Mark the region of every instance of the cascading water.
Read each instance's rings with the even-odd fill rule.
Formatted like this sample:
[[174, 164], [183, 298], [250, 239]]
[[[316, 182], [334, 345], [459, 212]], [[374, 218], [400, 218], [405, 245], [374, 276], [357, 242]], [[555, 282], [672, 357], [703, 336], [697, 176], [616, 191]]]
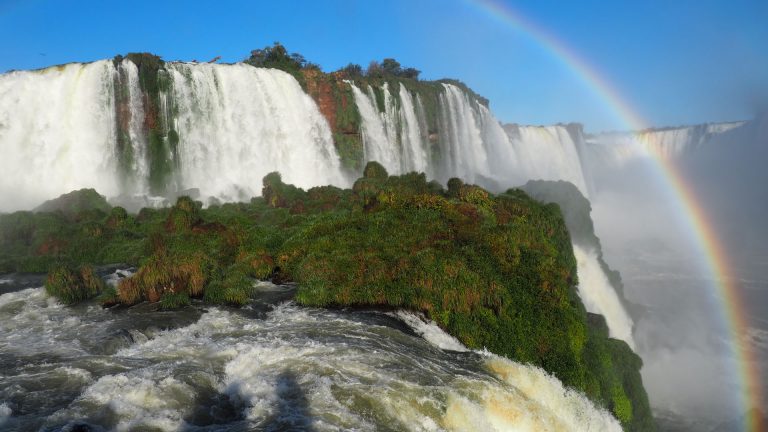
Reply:
[[[118, 115], [118, 123], [124, 117], [128, 124], [124, 127], [118, 127], [118, 135], [122, 129], [127, 131], [127, 136], [123, 137], [127, 142], [130, 150], [129, 157], [125, 157], [130, 163], [128, 180], [135, 183], [128, 187], [128, 191], [144, 194], [148, 194], [148, 187], [146, 183], [149, 173], [147, 147], [148, 145], [144, 128], [145, 113], [143, 103], [143, 96], [140, 89], [138, 68], [132, 61], [125, 59], [117, 67], [118, 84], [116, 88], [116, 100], [121, 102], [125, 99], [124, 105], [117, 104], [117, 111], [123, 115]], [[126, 95], [117, 94], [124, 91]]]
[[575, 185], [585, 196], [589, 196], [586, 178], [580, 156], [580, 148], [583, 144], [583, 137], [580, 130], [576, 134], [572, 134], [566, 126], [531, 126], [505, 125], [505, 130], [518, 157], [518, 169], [522, 170], [529, 179], [546, 180], [559, 180], [568, 181]]
[[243, 64], [227, 65], [170, 63], [166, 66], [171, 75], [172, 94], [175, 110], [175, 125], [179, 138], [179, 170], [180, 184], [184, 187], [198, 187], [204, 196], [212, 196], [228, 201], [245, 199], [260, 193], [262, 178], [271, 171], [279, 171], [286, 182], [302, 187], [330, 184], [344, 185], [339, 159], [333, 144], [330, 128], [312, 99], [305, 93], [291, 75], [279, 70], [256, 68]]
[[430, 177], [443, 181], [456, 177], [496, 190], [502, 190], [535, 179], [572, 181], [586, 196], [587, 184], [582, 170], [579, 147], [582, 141], [581, 136], [575, 137], [564, 127], [557, 126], [545, 128], [514, 126], [514, 134], [504, 130], [488, 108], [473, 100], [458, 86], [444, 83], [439, 98], [438, 138], [436, 151], [439, 156], [438, 160], [433, 159], [425, 123], [423, 106], [402, 84], [397, 98], [392, 95], [387, 85], [381, 87], [383, 111], [378, 110], [375, 91], [369, 86], [367, 93], [351, 85], [362, 120], [362, 131], [367, 160], [377, 160], [393, 173], [401, 173], [414, 170], [424, 172]]
[[[582, 430], [621, 431], [618, 422], [579, 393], [564, 388], [559, 381], [537, 368], [518, 364], [492, 354], [469, 351], [433, 324], [411, 313], [397, 314], [427, 340], [417, 337], [399, 320], [384, 313], [331, 311], [300, 307], [279, 300], [290, 296], [291, 288], [262, 284], [254, 302], [244, 309], [210, 308], [203, 312], [192, 307], [179, 311], [162, 313], [140, 306], [125, 310], [106, 310], [92, 303], [66, 308], [47, 296], [41, 287], [0, 294], [0, 368], [0, 428], [27, 430], [69, 430], [87, 424], [110, 430], [310, 430], [324, 431], [392, 429], [426, 431], [565, 431]], [[272, 302], [262, 303], [267, 296], [275, 296]]]
[[412, 96], [402, 83], [399, 87], [399, 97], [401, 105], [400, 113], [400, 121], [403, 131], [401, 138], [402, 155], [404, 170], [411, 171], [425, 172], [429, 174], [428, 167], [428, 156], [420, 125]]
[[628, 343], [633, 350], [636, 349], [632, 335], [633, 322], [624, 308], [616, 292], [602, 268], [599, 262], [597, 252], [573, 243], [574, 255], [577, 261], [577, 269], [579, 280], [578, 291], [587, 311], [605, 316], [610, 336], [614, 338], [623, 340]]
[[477, 121], [476, 112], [465, 93], [453, 85], [443, 84], [444, 92], [440, 96], [441, 125], [440, 130], [440, 140], [441, 154], [443, 158], [441, 170], [442, 177], [459, 177], [469, 182], [477, 182], [479, 178], [490, 178], [491, 174], [488, 162], [488, 154], [480, 126]]
[[394, 173], [400, 170], [400, 162], [395, 141], [390, 141], [384, 121], [378, 110], [375, 99], [368, 96], [353, 84], [350, 83], [357, 107], [362, 119], [361, 131], [364, 143], [364, 157], [366, 161], [377, 161], [383, 165], [389, 171]]
[[[35, 71], [16, 72], [0, 75], [0, 144], [4, 173], [0, 180], [0, 211], [31, 208], [45, 200], [76, 189], [91, 187], [110, 197], [127, 194], [149, 194], [153, 168], [168, 166], [167, 193], [197, 187], [203, 196], [227, 201], [247, 199], [260, 193], [262, 178], [271, 171], [279, 171], [287, 182], [303, 187], [329, 184], [346, 185], [328, 124], [313, 101], [290, 74], [277, 70], [256, 68], [242, 64], [229, 65], [165, 63], [166, 70], [157, 71], [169, 84], [159, 91], [156, 112], [149, 110], [147, 96], [140, 84], [139, 69], [130, 59], [117, 62], [103, 61], [87, 64], [72, 64]], [[175, 147], [165, 154], [156, 150], [157, 145]], [[178, 142], [171, 143], [170, 134], [175, 134]], [[155, 127], [159, 136], [153, 136], [150, 127]]]
[[102, 194], [116, 195], [120, 190], [115, 153], [115, 108], [113, 94], [115, 69], [109, 60], [86, 64], [71, 64], [35, 71], [18, 71], [0, 75], [0, 151], [3, 174], [0, 178], [0, 211], [34, 207], [43, 201], [80, 188], [98, 186]]
[[361, 131], [364, 143], [364, 156], [366, 160], [374, 160], [380, 163], [392, 174], [400, 174], [412, 171], [431, 173], [429, 163], [426, 134], [421, 131], [424, 124], [423, 115], [417, 112], [417, 107], [410, 92], [401, 83], [396, 96], [391, 92], [388, 83], [383, 84], [381, 88], [383, 111], [379, 111], [375, 91], [368, 85], [367, 94], [350, 82], [358, 110], [362, 119]]

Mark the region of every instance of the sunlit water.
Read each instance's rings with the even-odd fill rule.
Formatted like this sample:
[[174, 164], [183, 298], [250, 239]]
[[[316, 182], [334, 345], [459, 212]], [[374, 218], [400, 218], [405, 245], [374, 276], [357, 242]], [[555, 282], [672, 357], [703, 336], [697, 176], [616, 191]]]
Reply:
[[539, 369], [521, 365], [488, 353], [467, 351], [460, 343], [418, 315], [402, 312], [391, 314], [372, 311], [333, 311], [300, 307], [289, 301], [295, 288], [261, 283], [252, 303], [241, 309], [195, 305], [179, 311], [163, 312], [148, 304], [108, 311], [93, 303], [67, 308], [46, 295], [41, 287], [13, 291], [14, 280], [6, 280], [0, 300], [0, 425], [3, 430], [70, 430], [87, 425], [91, 430], [421, 430], [521, 430], [525, 431], [620, 430], [616, 421], [577, 393], [569, 390]]

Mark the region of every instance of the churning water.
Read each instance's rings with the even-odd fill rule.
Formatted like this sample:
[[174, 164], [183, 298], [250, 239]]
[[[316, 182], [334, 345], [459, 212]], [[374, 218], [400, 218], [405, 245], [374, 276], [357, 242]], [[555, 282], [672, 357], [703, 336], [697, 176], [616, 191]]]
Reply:
[[5, 430], [68, 430], [86, 426], [93, 430], [317, 430], [413, 430], [422, 431], [519, 430], [526, 431], [621, 430], [610, 415], [541, 370], [483, 352], [472, 352], [419, 315], [403, 312], [392, 314], [369, 311], [334, 311], [300, 307], [289, 301], [295, 288], [261, 283], [251, 304], [243, 309], [194, 306], [178, 311], [158, 311], [151, 305], [106, 310], [93, 303], [67, 308], [46, 295], [43, 288], [13, 289], [14, 279], [7, 279], [0, 301], [0, 426]]

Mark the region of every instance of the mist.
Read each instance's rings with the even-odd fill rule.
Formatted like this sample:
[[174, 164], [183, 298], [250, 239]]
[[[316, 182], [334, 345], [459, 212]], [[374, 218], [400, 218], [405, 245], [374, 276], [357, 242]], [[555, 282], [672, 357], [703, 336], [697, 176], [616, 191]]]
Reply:
[[[662, 429], [710, 430], [744, 416], [745, 407], [739, 405], [740, 386], [729, 329], [723, 314], [724, 301], [702, 260], [689, 220], [649, 153], [618, 148], [626, 146], [629, 134], [590, 136], [584, 159], [590, 176], [591, 199], [596, 230], [602, 241], [606, 261], [621, 272], [628, 300], [640, 306], [641, 313], [635, 318], [634, 341], [644, 363], [643, 378]], [[768, 305], [768, 225], [768, 172], [764, 169], [768, 158], [768, 116], [760, 116], [752, 120], [711, 134], [688, 130], [687, 143], [666, 155], [709, 219], [731, 263], [729, 276], [737, 287], [744, 303], [748, 332], [738, 341], [754, 350], [759, 369], [768, 361], [768, 322], [760, 314]], [[658, 137], [643, 136], [633, 144], [652, 147]], [[751, 383], [766, 389], [768, 385], [763, 369], [761, 383]]]

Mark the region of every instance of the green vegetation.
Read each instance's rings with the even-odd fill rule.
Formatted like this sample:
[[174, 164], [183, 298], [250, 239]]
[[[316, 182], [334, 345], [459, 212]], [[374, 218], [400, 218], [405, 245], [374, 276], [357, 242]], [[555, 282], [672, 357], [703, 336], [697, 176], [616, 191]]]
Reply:
[[576, 186], [569, 182], [561, 181], [551, 181], [536, 180], [528, 182], [520, 188], [532, 197], [544, 203], [557, 203], [562, 210], [566, 225], [574, 242], [591, 248], [598, 252], [598, 261], [602, 269], [608, 277], [611, 284], [617, 292], [622, 303], [628, 311], [633, 312], [635, 317], [639, 314], [638, 307], [627, 301], [623, 292], [623, 284], [619, 272], [612, 270], [604, 260], [602, 254], [602, 247], [599, 239], [595, 234], [593, 222], [591, 216], [591, 205], [588, 199], [582, 195]]
[[366, 71], [366, 77], [379, 78], [392, 77], [412, 79], [417, 80], [420, 73], [420, 71], [412, 67], [402, 68], [399, 62], [392, 58], [386, 58], [380, 63], [372, 61]]
[[631, 350], [625, 342], [608, 338], [608, 328], [602, 315], [587, 314], [589, 335], [585, 351], [585, 360], [588, 368], [594, 372], [587, 383], [586, 393], [602, 403], [607, 408], [620, 420], [624, 429], [628, 431], [654, 431], [655, 427], [647, 395], [643, 386], [640, 371], [642, 364], [641, 358]]
[[[350, 191], [328, 186], [305, 190], [284, 183], [277, 172], [264, 177], [262, 195], [248, 202], [202, 208], [200, 203], [181, 196], [173, 207], [130, 214], [118, 207], [103, 211], [100, 200], [90, 199], [73, 214], [21, 212], [0, 216], [0, 272], [30, 269], [49, 272], [47, 291], [69, 304], [98, 295], [104, 305], [155, 302], [167, 309], [185, 306], [194, 298], [216, 304], [242, 305], [249, 301], [256, 280], [291, 281], [298, 283], [297, 303], [316, 307], [399, 308], [422, 312], [471, 348], [484, 348], [517, 361], [541, 366], [567, 385], [578, 389], [619, 417], [626, 430], [651, 430], [652, 422], [639, 372], [642, 363], [624, 342], [610, 339], [602, 317], [587, 314], [575, 291], [577, 276], [569, 233], [558, 205], [539, 203], [520, 190], [511, 189], [495, 196], [479, 187], [451, 178], [447, 190], [418, 173], [390, 177], [380, 163], [370, 162]], [[121, 280], [115, 290], [96, 283], [91, 265], [126, 262], [140, 267], [132, 277]], [[86, 190], [67, 195], [67, 200], [92, 197], [94, 192]]]
[[53, 268], [48, 274], [45, 284], [46, 291], [49, 295], [57, 297], [63, 304], [72, 304], [95, 297], [104, 290], [104, 283], [95, 273], [93, 267], [89, 265], [83, 265], [78, 268], [64, 265], [60, 265]]
[[251, 51], [251, 55], [242, 62], [257, 67], [272, 68], [282, 70], [294, 76], [302, 87], [306, 89], [306, 83], [302, 74], [302, 70], [307, 69], [319, 70], [319, 66], [309, 62], [299, 53], [289, 53], [283, 45], [278, 42], [274, 42], [273, 45]]
[[34, 212], [46, 212], [51, 213], [56, 212], [67, 218], [76, 218], [78, 215], [90, 212], [102, 213], [106, 213], [110, 211], [111, 207], [104, 196], [100, 195], [93, 189], [83, 189], [62, 195], [55, 199], [47, 201], [35, 208]]

